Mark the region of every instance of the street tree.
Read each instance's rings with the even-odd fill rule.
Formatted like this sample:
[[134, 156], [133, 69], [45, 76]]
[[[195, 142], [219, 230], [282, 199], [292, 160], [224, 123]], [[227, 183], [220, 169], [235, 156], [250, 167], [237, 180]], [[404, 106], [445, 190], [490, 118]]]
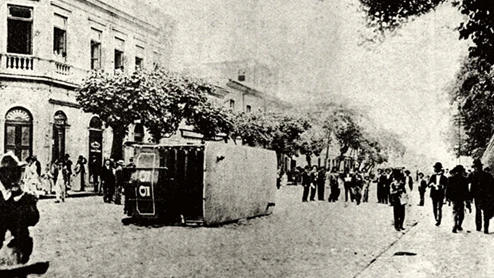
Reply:
[[201, 80], [162, 70], [157, 70], [149, 72], [135, 72], [129, 75], [125, 74], [110, 75], [99, 71], [92, 72], [78, 88], [76, 98], [82, 107], [83, 111], [98, 115], [113, 132], [113, 138], [111, 156], [116, 159], [121, 159], [123, 154], [122, 149], [122, 144], [130, 124], [140, 121], [148, 130], [157, 143], [164, 136], [173, 135], [184, 120], [206, 136], [211, 137], [217, 132], [223, 132], [228, 133], [231, 128], [231, 122], [229, 117], [221, 108], [215, 107], [209, 103], [206, 95], [214, 91], [215, 87]]
[[308, 130], [306, 132], [302, 133], [298, 141], [300, 146], [298, 146], [300, 154], [305, 156], [307, 163], [307, 165], [311, 166], [311, 160], [312, 156], [320, 156], [324, 149], [329, 146], [330, 140], [329, 131], [325, 130], [319, 125], [312, 124], [312, 127]]
[[457, 8], [460, 13], [464, 15], [465, 21], [460, 23], [458, 27], [459, 35], [459, 39], [471, 39], [473, 44], [469, 49], [469, 56], [472, 58], [478, 58], [478, 65], [480, 70], [485, 71], [489, 71], [494, 63], [494, 30], [494, 6], [491, 0], [359, 0], [367, 16], [367, 21], [368, 25], [379, 33], [383, 34], [388, 31], [392, 32], [407, 22], [430, 12], [437, 8], [441, 3], [450, 3]]
[[491, 0], [399, 0], [395, 1], [383, 0], [360, 0], [368, 20], [368, 25], [379, 33], [392, 32], [406, 22], [432, 11], [442, 3], [450, 3], [458, 8], [459, 12], [464, 15], [464, 21], [458, 25], [459, 39], [470, 39], [473, 43], [469, 48], [469, 57], [463, 61], [463, 65], [457, 76], [456, 84], [450, 91], [452, 97], [459, 110], [457, 117], [466, 131], [466, 137], [458, 146], [457, 155], [472, 155], [477, 157], [481, 156], [489, 140], [494, 134], [492, 100], [492, 77], [491, 70], [494, 63], [494, 6]]
[[468, 58], [458, 73], [455, 81], [449, 92], [452, 98], [452, 103], [458, 107], [458, 111], [456, 117], [456, 124], [460, 124], [465, 131], [466, 138], [459, 142], [455, 140], [455, 144], [460, 144], [458, 156], [465, 155], [479, 157], [486, 148], [490, 138], [494, 135], [494, 73], [480, 70], [478, 63], [480, 59], [472, 58]]
[[275, 151], [278, 159], [279, 164], [283, 155], [292, 156], [298, 155], [300, 148], [299, 138], [303, 133], [311, 128], [311, 125], [308, 118], [303, 116], [299, 116], [289, 112], [283, 113], [273, 113], [254, 112], [250, 113], [237, 113], [234, 117], [234, 128], [232, 134], [233, 138], [241, 137], [244, 145], [254, 146], [258, 146]]

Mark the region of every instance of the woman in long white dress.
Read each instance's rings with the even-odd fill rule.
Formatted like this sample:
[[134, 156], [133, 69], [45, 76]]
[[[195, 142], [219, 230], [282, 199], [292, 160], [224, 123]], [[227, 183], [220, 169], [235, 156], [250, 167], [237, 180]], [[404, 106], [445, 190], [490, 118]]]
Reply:
[[57, 163], [57, 167], [54, 174], [55, 178], [55, 185], [56, 203], [59, 203], [60, 201], [65, 202], [66, 188], [64, 176], [65, 174], [66, 176], [66, 170], [64, 165], [63, 167], [63, 161], [62, 163], [61, 161]]
[[23, 189], [24, 191], [33, 193], [37, 198], [39, 194], [37, 189], [41, 189], [41, 181], [39, 176], [36, 171], [36, 164], [35, 164], [33, 159], [29, 158], [28, 161], [28, 165], [25, 169], [23, 181], [24, 187]]

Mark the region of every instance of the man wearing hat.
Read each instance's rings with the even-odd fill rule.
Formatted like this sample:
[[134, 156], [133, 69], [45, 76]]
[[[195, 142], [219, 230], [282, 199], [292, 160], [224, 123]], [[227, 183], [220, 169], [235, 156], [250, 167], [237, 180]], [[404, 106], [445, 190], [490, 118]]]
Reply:
[[458, 165], [450, 171], [452, 175], [448, 180], [446, 190], [446, 196], [447, 200], [453, 202], [453, 213], [454, 223], [452, 232], [457, 234], [457, 231], [462, 231], [462, 224], [464, 217], [465, 201], [468, 209], [470, 206], [470, 194], [468, 186], [469, 180], [464, 176], [465, 170], [462, 165]]
[[39, 212], [37, 208], [37, 198], [33, 195], [21, 190], [20, 185], [23, 169], [27, 164], [20, 161], [11, 151], [1, 156], [0, 164], [0, 249], [3, 245], [7, 230], [10, 231], [13, 238], [6, 246], [12, 250], [15, 263], [27, 264], [33, 249], [33, 241], [29, 234], [28, 226], [34, 226], [39, 220]]
[[433, 210], [434, 215], [436, 222], [436, 226], [439, 226], [441, 224], [442, 214], [442, 208], [445, 195], [445, 191], [447, 183], [447, 179], [444, 175], [442, 169], [443, 171], [442, 165], [439, 161], [433, 166], [434, 174], [430, 178], [428, 185], [431, 188], [430, 192], [430, 196], [432, 200]]
[[488, 234], [489, 226], [489, 222], [492, 217], [493, 212], [494, 192], [493, 186], [494, 180], [493, 176], [489, 173], [483, 170], [483, 165], [479, 159], [475, 159], [472, 167], [474, 170], [470, 176], [471, 188], [471, 193], [475, 203], [476, 215], [475, 219], [476, 225], [476, 230], [481, 232], [482, 224], [482, 217], [484, 221], [484, 233]]

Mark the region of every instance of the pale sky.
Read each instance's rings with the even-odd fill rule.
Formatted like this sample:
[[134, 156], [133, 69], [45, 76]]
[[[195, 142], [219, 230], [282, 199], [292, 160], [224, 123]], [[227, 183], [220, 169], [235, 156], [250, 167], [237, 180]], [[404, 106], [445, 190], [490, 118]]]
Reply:
[[428, 163], [452, 160], [444, 139], [449, 124], [451, 111], [445, 87], [452, 81], [460, 65], [459, 61], [467, 52], [468, 43], [458, 40], [458, 32], [454, 30], [462, 20], [458, 11], [450, 5], [441, 6], [436, 11], [408, 24], [393, 35], [388, 35], [382, 43], [361, 45], [370, 31], [366, 28], [356, 0], [204, 0], [146, 0], [172, 16], [178, 21], [177, 35], [174, 52], [174, 66], [179, 70], [182, 65], [253, 58], [268, 64], [277, 65], [281, 70], [281, 98], [297, 103], [302, 103], [308, 92], [315, 95], [343, 95], [361, 106], [368, 106], [369, 115], [378, 124], [388, 127], [402, 136], [407, 147], [416, 153], [428, 156]]

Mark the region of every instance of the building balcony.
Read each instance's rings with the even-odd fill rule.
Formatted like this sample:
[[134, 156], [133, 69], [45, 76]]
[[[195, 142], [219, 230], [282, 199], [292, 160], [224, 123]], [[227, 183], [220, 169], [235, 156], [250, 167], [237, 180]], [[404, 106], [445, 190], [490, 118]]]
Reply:
[[0, 77], [16, 79], [22, 79], [35, 80], [43, 82], [49, 82], [56, 83], [63, 86], [73, 87], [76, 88], [87, 75], [88, 71], [68, 64], [61, 59], [58, 61], [56, 60], [44, 59], [30, 55], [4, 53], [0, 53]]

